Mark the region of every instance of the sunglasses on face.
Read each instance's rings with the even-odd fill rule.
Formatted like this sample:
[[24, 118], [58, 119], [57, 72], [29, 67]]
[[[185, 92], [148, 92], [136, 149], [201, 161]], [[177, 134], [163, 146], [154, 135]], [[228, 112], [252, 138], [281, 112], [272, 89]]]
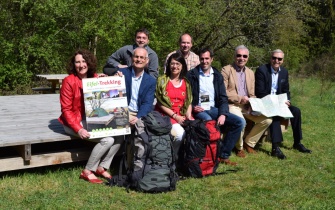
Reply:
[[236, 56], [238, 59], [239, 57], [248, 58], [248, 55], [244, 55], [238, 54]]
[[272, 57], [272, 60], [276, 60], [281, 61], [284, 59], [282, 58], [276, 57]]

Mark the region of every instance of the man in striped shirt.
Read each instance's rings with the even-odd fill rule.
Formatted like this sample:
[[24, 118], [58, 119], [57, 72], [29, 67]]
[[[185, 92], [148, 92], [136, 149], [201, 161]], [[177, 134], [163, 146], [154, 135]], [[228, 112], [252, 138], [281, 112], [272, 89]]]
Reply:
[[186, 62], [188, 71], [189, 70], [195, 68], [196, 66], [200, 64], [199, 57], [198, 55], [191, 51], [192, 45], [192, 37], [188, 34], [184, 33], [186, 34], [182, 34], [179, 39], [179, 43], [180, 49], [177, 50], [170, 53], [167, 57], [165, 63], [165, 67], [167, 62], [167, 61], [171, 54], [172, 56], [172, 54], [177, 52], [181, 54], [182, 54]]

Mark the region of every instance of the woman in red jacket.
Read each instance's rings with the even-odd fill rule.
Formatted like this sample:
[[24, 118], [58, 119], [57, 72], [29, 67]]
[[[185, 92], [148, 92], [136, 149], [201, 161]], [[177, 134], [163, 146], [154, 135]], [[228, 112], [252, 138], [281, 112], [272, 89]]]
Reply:
[[[88, 78], [99, 77], [96, 73], [97, 61], [94, 55], [90, 52], [86, 50], [77, 50], [71, 58], [68, 65], [67, 70], [69, 74], [62, 82], [62, 86], [60, 91], [61, 115], [58, 120], [63, 124], [66, 133], [79, 137], [82, 139], [88, 139], [90, 135], [83, 125], [86, 125], [85, 121], [85, 108], [83, 95], [82, 78]], [[97, 178], [96, 175], [109, 179], [113, 177], [105, 170], [109, 168], [114, 156], [120, 147], [120, 144], [122, 140], [122, 136], [118, 137], [107, 137], [100, 139], [94, 139], [97, 143], [92, 152], [85, 168], [80, 175], [81, 178], [92, 183], [103, 183], [103, 181]]]

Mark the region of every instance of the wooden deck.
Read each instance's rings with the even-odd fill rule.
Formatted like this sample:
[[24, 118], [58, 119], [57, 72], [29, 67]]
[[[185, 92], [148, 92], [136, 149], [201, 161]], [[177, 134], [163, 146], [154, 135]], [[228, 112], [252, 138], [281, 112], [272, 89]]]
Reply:
[[0, 96], [0, 171], [6, 171], [43, 166], [66, 163], [77, 161], [87, 160], [91, 151], [92, 145], [86, 141], [74, 138], [67, 135], [64, 131], [62, 126], [57, 120], [61, 113], [60, 109], [59, 94], [44, 94], [42, 95], [27, 95], [5, 96]]

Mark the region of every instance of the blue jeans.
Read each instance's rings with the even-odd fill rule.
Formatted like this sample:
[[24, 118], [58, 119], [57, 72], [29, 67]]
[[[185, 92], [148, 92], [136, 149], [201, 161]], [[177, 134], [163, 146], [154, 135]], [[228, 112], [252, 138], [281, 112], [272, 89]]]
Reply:
[[[224, 123], [225, 124], [220, 127], [221, 132], [228, 131], [224, 139], [221, 144], [220, 153], [220, 158], [227, 159], [228, 159], [231, 154], [231, 152], [238, 140], [240, 136], [241, 132], [245, 126], [246, 123], [244, 119], [239, 117], [236, 115], [229, 113], [226, 115], [226, 119]], [[218, 108], [215, 107], [211, 107], [211, 109], [195, 114], [194, 117], [199, 119], [206, 120], [217, 120], [219, 116], [218, 112]]]

